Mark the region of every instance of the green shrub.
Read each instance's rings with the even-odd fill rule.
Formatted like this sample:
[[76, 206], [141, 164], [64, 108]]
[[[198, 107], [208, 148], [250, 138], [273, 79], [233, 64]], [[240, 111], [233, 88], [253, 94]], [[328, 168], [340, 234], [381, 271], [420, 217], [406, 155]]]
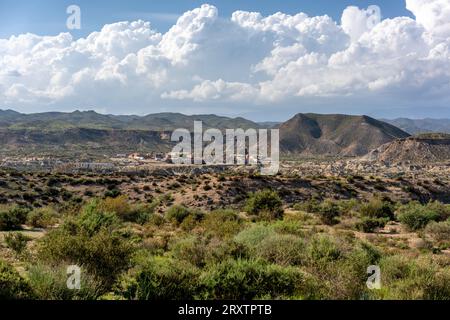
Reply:
[[108, 197], [102, 200], [97, 200], [96, 207], [97, 211], [104, 212], [113, 213], [123, 220], [128, 222], [133, 213], [133, 208], [129, 203], [127, 197], [122, 195], [115, 197]]
[[181, 224], [185, 218], [187, 218], [192, 212], [190, 209], [184, 206], [180, 205], [175, 205], [171, 207], [170, 207], [167, 212], [166, 214], [166, 218], [171, 221], [175, 222], [177, 224]]
[[370, 202], [364, 203], [360, 207], [360, 214], [364, 217], [375, 219], [382, 218], [386, 218], [389, 220], [394, 220], [394, 214], [392, 206], [389, 202], [376, 198], [374, 198], [369, 201]]
[[154, 214], [149, 215], [147, 223], [153, 225], [158, 226], [162, 226], [165, 222], [165, 221], [164, 217], [158, 214], [154, 213]]
[[30, 242], [30, 238], [26, 236], [19, 232], [18, 233], [14, 233], [6, 234], [4, 238], [6, 245], [15, 252], [19, 255], [23, 253], [23, 252], [26, 248], [28, 240]]
[[402, 300], [410, 300], [414, 299], [425, 300], [450, 300], [450, 271], [447, 267], [442, 269], [430, 256], [423, 256], [415, 259], [411, 259], [406, 256], [395, 255], [382, 258], [380, 262], [380, 267], [382, 271], [382, 289], [371, 292], [376, 298]]
[[340, 209], [338, 205], [333, 201], [329, 200], [327, 200], [322, 203], [321, 203], [317, 209], [317, 213], [319, 216], [322, 222], [323, 223], [327, 225], [333, 225], [338, 223], [338, 218], [340, 214]]
[[269, 220], [278, 219], [282, 217], [284, 212], [283, 207], [282, 201], [278, 195], [275, 191], [268, 190], [258, 191], [259, 192], [252, 193], [247, 201], [245, 209], [247, 213], [254, 215], [258, 215], [261, 219]]
[[117, 189], [113, 188], [115, 189], [109, 190], [107, 190], [104, 195], [106, 199], [107, 198], [115, 198], [121, 195], [121, 191]]
[[[288, 220], [284, 220], [276, 221], [275, 223], [271, 224], [275, 232], [282, 234], [287, 234], [299, 236], [304, 236], [305, 232], [303, 224], [300, 221], [296, 220]], [[298, 215], [296, 215], [297, 219]]]
[[222, 238], [232, 237], [236, 234], [242, 229], [243, 223], [242, 219], [232, 210], [215, 210], [206, 215], [205, 216], [201, 224], [207, 234], [217, 237]]
[[411, 202], [406, 205], [400, 207], [397, 212], [399, 221], [405, 225], [412, 230], [417, 230], [422, 229], [430, 222], [439, 220], [440, 216], [438, 212], [427, 206], [422, 205], [417, 202]]
[[450, 245], [450, 221], [446, 221], [442, 222], [432, 222], [427, 225], [424, 231], [425, 235], [427, 235], [434, 243], [446, 245]]
[[247, 247], [231, 239], [226, 238], [221, 241], [217, 241], [216, 242], [217, 238], [213, 238], [208, 244], [205, 249], [205, 255], [204, 259], [206, 264], [216, 264], [221, 262], [227, 259], [245, 259], [250, 257]]
[[190, 264], [168, 258], [158, 257], [154, 257], [145, 262], [145, 265], [140, 266], [140, 270], [130, 275], [123, 277], [119, 286], [118, 293], [127, 299], [142, 300], [190, 300], [194, 299], [198, 292], [199, 288], [199, 271]]
[[40, 300], [96, 300], [101, 296], [102, 286], [99, 281], [89, 274], [88, 274], [86, 270], [81, 269], [80, 280], [80, 289], [69, 289], [67, 286], [67, 281], [68, 277], [67, 272], [67, 266], [63, 265], [50, 266], [39, 264], [33, 264], [28, 271], [29, 282], [36, 298]]
[[255, 249], [256, 256], [268, 261], [269, 262], [284, 266], [294, 265], [298, 265], [303, 262], [305, 255], [305, 244], [303, 240], [296, 236], [292, 235], [273, 234], [264, 239]]
[[[75, 222], [79, 228], [88, 233], [93, 234], [97, 232], [103, 228], [111, 229], [117, 227], [119, 222], [117, 215], [113, 212], [105, 212], [101, 206], [102, 204], [100, 200], [94, 199], [82, 208], [80, 216], [76, 220]], [[65, 225], [68, 226], [68, 224]]]
[[252, 250], [256, 248], [262, 241], [271, 235], [275, 234], [274, 230], [266, 225], [260, 224], [255, 224], [248, 228], [243, 230], [238, 234], [234, 238], [237, 243], [244, 245]]
[[328, 235], [318, 234], [311, 238], [307, 246], [306, 250], [307, 256], [311, 264], [316, 265], [322, 265], [337, 260], [342, 257], [342, 252], [335, 240], [335, 239]]
[[142, 225], [148, 222], [154, 214], [155, 210], [155, 207], [151, 204], [147, 204], [149, 205], [143, 205], [135, 206], [133, 209], [132, 214], [131, 214], [127, 217], [125, 217], [125, 221], [129, 221], [137, 223]]
[[49, 207], [43, 207], [45, 208], [40, 208], [32, 210], [28, 215], [27, 218], [27, 224], [37, 228], [45, 228], [52, 225], [56, 223], [56, 218], [57, 214], [56, 214], [55, 210]]
[[38, 257], [44, 262], [51, 264], [59, 264], [63, 261], [69, 264], [74, 264], [82, 266], [92, 275], [101, 279], [107, 288], [112, 284], [118, 274], [124, 270], [129, 266], [131, 256], [134, 251], [134, 247], [132, 243], [116, 233], [104, 227], [94, 233], [86, 231], [83, 226], [71, 223], [67, 223], [56, 230], [51, 231], [44, 237], [40, 241], [38, 249]]
[[430, 202], [426, 205], [428, 209], [436, 213], [439, 217], [438, 221], [444, 221], [450, 218], [450, 204], [444, 204], [438, 201], [432, 201], [434, 202]]
[[32, 292], [30, 287], [27, 281], [20, 276], [17, 271], [14, 270], [14, 268], [5, 262], [0, 260], [0, 300], [7, 300], [28, 299], [33, 298]]
[[170, 245], [170, 252], [173, 258], [177, 260], [182, 260], [190, 263], [194, 265], [199, 267], [203, 267], [205, 263], [205, 257], [207, 253], [207, 244], [204, 240], [194, 236], [190, 236], [179, 240]]
[[319, 211], [320, 201], [316, 199], [311, 199], [311, 200], [300, 203], [298, 203], [294, 205], [294, 209], [300, 211], [304, 211], [310, 213], [316, 213]]
[[272, 299], [280, 299], [298, 294], [304, 282], [304, 276], [298, 269], [290, 267], [284, 267], [267, 264], [262, 261], [252, 260], [226, 260], [219, 264], [210, 266], [201, 276], [202, 291], [201, 297], [205, 299], [248, 300], [257, 298]]
[[371, 245], [366, 243], [357, 242], [353, 246], [351, 250], [345, 253], [341, 253], [340, 259], [322, 266], [318, 271], [317, 275], [326, 285], [326, 295], [324, 298], [330, 299], [349, 300], [347, 299], [356, 300], [366, 298], [370, 290], [367, 287], [366, 283], [367, 279], [367, 267], [371, 265], [378, 265], [381, 253]]
[[0, 208], [0, 231], [4, 231], [19, 230], [21, 229], [21, 225], [25, 223], [27, 215], [29, 211], [28, 209], [16, 206], [10, 207], [4, 207]]
[[141, 205], [134, 205], [130, 204], [127, 197], [123, 195], [120, 195], [116, 197], [108, 197], [102, 200], [97, 202], [98, 210], [107, 213], [114, 213], [117, 217], [123, 221], [133, 222], [143, 224], [147, 222], [154, 210], [156, 206], [154, 203]]
[[380, 229], [384, 228], [389, 219], [385, 218], [365, 217], [363, 217], [356, 225], [357, 229], [363, 232], [368, 233], [372, 233], [378, 229]]
[[358, 200], [353, 198], [354, 199], [345, 200], [341, 200], [337, 201], [338, 206], [339, 206], [342, 213], [349, 213], [357, 208], [359, 205], [360, 204]]

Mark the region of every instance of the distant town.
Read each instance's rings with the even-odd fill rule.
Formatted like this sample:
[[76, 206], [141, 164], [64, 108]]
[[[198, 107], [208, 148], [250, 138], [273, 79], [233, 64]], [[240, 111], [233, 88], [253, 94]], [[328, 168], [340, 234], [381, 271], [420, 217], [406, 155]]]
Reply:
[[[70, 172], [89, 171], [103, 173], [118, 171], [125, 171], [138, 168], [143, 169], [147, 167], [164, 166], [168, 166], [176, 164], [174, 160], [177, 157], [183, 157], [189, 163], [193, 164], [193, 155], [189, 153], [178, 153], [170, 152], [166, 153], [158, 152], [144, 153], [134, 152], [129, 154], [122, 153], [107, 157], [106, 155], [102, 161], [92, 159], [88, 161], [76, 161], [70, 159], [46, 156], [14, 157], [6, 157], [0, 158], [0, 167], [5, 168], [9, 168], [19, 170], [42, 170]], [[247, 154], [244, 156], [235, 155], [235, 163], [243, 165], [265, 163], [267, 160], [254, 159]]]

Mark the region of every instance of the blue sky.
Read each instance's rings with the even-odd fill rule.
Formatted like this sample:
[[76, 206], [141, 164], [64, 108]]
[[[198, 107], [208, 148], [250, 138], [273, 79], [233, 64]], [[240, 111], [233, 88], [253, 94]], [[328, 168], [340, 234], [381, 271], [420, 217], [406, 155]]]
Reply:
[[[450, 0], [249, 0], [243, 1], [221, 0], [200, 1], [188, 0], [131, 0], [125, 1], [89, 0], [0, 0], [0, 109], [10, 108], [22, 112], [93, 110], [103, 113], [126, 114], [146, 114], [160, 112], [182, 112], [188, 114], [211, 113], [232, 116], [241, 116], [260, 121], [284, 120], [299, 112], [365, 114], [376, 117], [450, 118]], [[81, 30], [67, 30], [68, 5], [78, 5], [81, 9]], [[372, 4], [381, 9], [381, 17], [367, 9]]]
[[228, 0], [195, 1], [191, 0], [124, 0], [120, 1], [110, 0], [0, 0], [0, 38], [7, 38], [12, 35], [16, 35], [29, 32], [41, 35], [55, 35], [61, 32], [68, 32], [65, 26], [66, 18], [66, 8], [72, 4], [78, 5], [82, 11], [82, 30], [70, 32], [76, 37], [83, 37], [94, 31], [100, 30], [103, 25], [117, 21], [142, 19], [151, 22], [154, 28], [163, 33], [176, 22], [176, 18], [186, 11], [197, 7], [204, 3], [212, 4], [218, 8], [220, 16], [228, 17], [236, 10], [256, 11], [268, 16], [279, 11], [286, 13], [293, 14], [300, 12], [304, 12], [311, 16], [322, 15], [328, 15], [338, 22], [343, 11], [349, 4], [365, 8], [372, 4], [380, 6], [384, 18], [399, 16], [410, 16], [411, 14], [405, 7], [404, 0], [379, 0], [375, 1], [359, 0], [245, 0], [240, 1]]

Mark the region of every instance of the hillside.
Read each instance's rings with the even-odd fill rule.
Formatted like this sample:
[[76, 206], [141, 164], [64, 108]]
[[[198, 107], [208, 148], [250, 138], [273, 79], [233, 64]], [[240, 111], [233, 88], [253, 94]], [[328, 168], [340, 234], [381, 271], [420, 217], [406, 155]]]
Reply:
[[279, 126], [280, 132], [280, 145], [283, 152], [290, 154], [299, 154], [307, 156], [321, 155], [326, 156], [359, 156], [365, 154], [381, 145], [399, 138], [404, 138], [409, 136], [407, 133], [391, 125], [366, 116], [332, 115], [304, 114], [299, 114]]
[[404, 163], [413, 163], [418, 164], [434, 162], [444, 162], [450, 160], [450, 134], [423, 134], [419, 135], [397, 140], [383, 145], [367, 154], [364, 158], [365, 160], [382, 162], [391, 164]]
[[450, 119], [416, 119], [400, 118], [389, 120], [382, 119], [382, 121], [386, 122], [395, 126], [411, 134], [417, 134], [422, 133], [433, 132], [450, 133]]
[[[171, 144], [167, 139], [161, 139], [161, 132], [169, 133], [177, 128], [193, 129], [194, 120], [202, 120], [204, 128], [241, 128], [245, 129], [252, 128], [270, 127], [268, 123], [260, 124], [241, 118], [231, 118], [212, 115], [194, 115], [190, 116], [177, 113], [162, 113], [143, 116], [123, 116], [99, 114], [93, 111], [65, 113], [58, 112], [31, 114], [23, 114], [8, 110], [0, 111], [0, 152], [4, 155], [19, 155], [42, 154], [73, 156], [86, 154], [97, 155], [108, 155], [138, 151], [144, 152], [157, 151], [167, 151]], [[360, 156], [394, 139], [407, 137], [408, 134], [393, 126], [366, 116], [299, 114], [286, 122], [274, 126], [280, 129], [280, 146], [282, 153], [307, 156]]]
[[166, 131], [171, 131], [178, 128], [192, 128], [194, 120], [202, 120], [204, 128], [258, 128], [261, 126], [256, 123], [242, 118], [232, 118], [213, 115], [186, 115], [178, 113], [160, 113], [143, 116], [129, 115], [106, 115], [97, 113], [94, 111], [76, 111], [71, 113], [57, 112], [52, 112], [29, 114], [24, 114], [9, 110], [0, 110], [0, 129], [10, 129], [55, 130], [81, 128], [88, 129], [110, 129], [133, 130]]
[[109, 156], [120, 153], [145, 152], [143, 153], [155, 151], [165, 152], [170, 150], [171, 143], [161, 132], [137, 130], [113, 130], [74, 128], [55, 131], [46, 131], [33, 129], [29, 130], [21, 129], [12, 130], [6, 129], [0, 129], [0, 155], [19, 156], [33, 156], [42, 155], [63, 158], [68, 158], [77, 157], [78, 159], [83, 158]]

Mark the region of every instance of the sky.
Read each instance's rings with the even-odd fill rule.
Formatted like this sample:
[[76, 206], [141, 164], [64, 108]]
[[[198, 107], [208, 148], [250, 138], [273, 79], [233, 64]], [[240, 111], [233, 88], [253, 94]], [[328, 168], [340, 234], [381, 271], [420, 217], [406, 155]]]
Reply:
[[[164, 1], [160, 0], [129, 0], [125, 1], [97, 0], [41, 0], [37, 1], [27, 0], [0, 0], [0, 19], [1, 23], [0, 38], [7, 38], [13, 35], [30, 32], [40, 35], [56, 35], [61, 32], [66, 32], [66, 8], [73, 4], [77, 5], [82, 9], [83, 17], [83, 26], [79, 32], [73, 32], [75, 37], [87, 36], [91, 32], [100, 30], [105, 24], [120, 21], [141, 19], [151, 21], [153, 27], [160, 32], [166, 32], [184, 12], [194, 9], [202, 5], [206, 1], [179, 0]], [[299, 12], [304, 12], [312, 16], [323, 15], [327, 14], [336, 20], [340, 19], [343, 10], [348, 6], [353, 5], [367, 8], [374, 1], [358, 0], [285, 0], [281, 1], [271, 0], [220, 0], [206, 2], [219, 8], [219, 15], [223, 17], [229, 17], [234, 11], [241, 10], [259, 12], [266, 16], [280, 11], [289, 14], [295, 14]], [[412, 14], [406, 9], [403, 0], [380, 0], [376, 4], [381, 7], [384, 17], [393, 17]]]
[[[158, 112], [211, 113], [232, 116], [241, 116], [260, 121], [281, 121], [299, 112], [365, 114], [381, 118], [407, 117], [414, 118], [450, 118], [450, 0], [283, 0], [202, 1], [180, 0], [163, 1], [153, 0], [105, 1], [65, 0], [0, 0], [0, 109], [8, 108], [22, 112], [93, 110], [103, 113], [124, 114], [146, 114]], [[71, 4], [80, 7], [80, 30], [68, 29], [66, 22], [70, 15], [65, 11]]]

